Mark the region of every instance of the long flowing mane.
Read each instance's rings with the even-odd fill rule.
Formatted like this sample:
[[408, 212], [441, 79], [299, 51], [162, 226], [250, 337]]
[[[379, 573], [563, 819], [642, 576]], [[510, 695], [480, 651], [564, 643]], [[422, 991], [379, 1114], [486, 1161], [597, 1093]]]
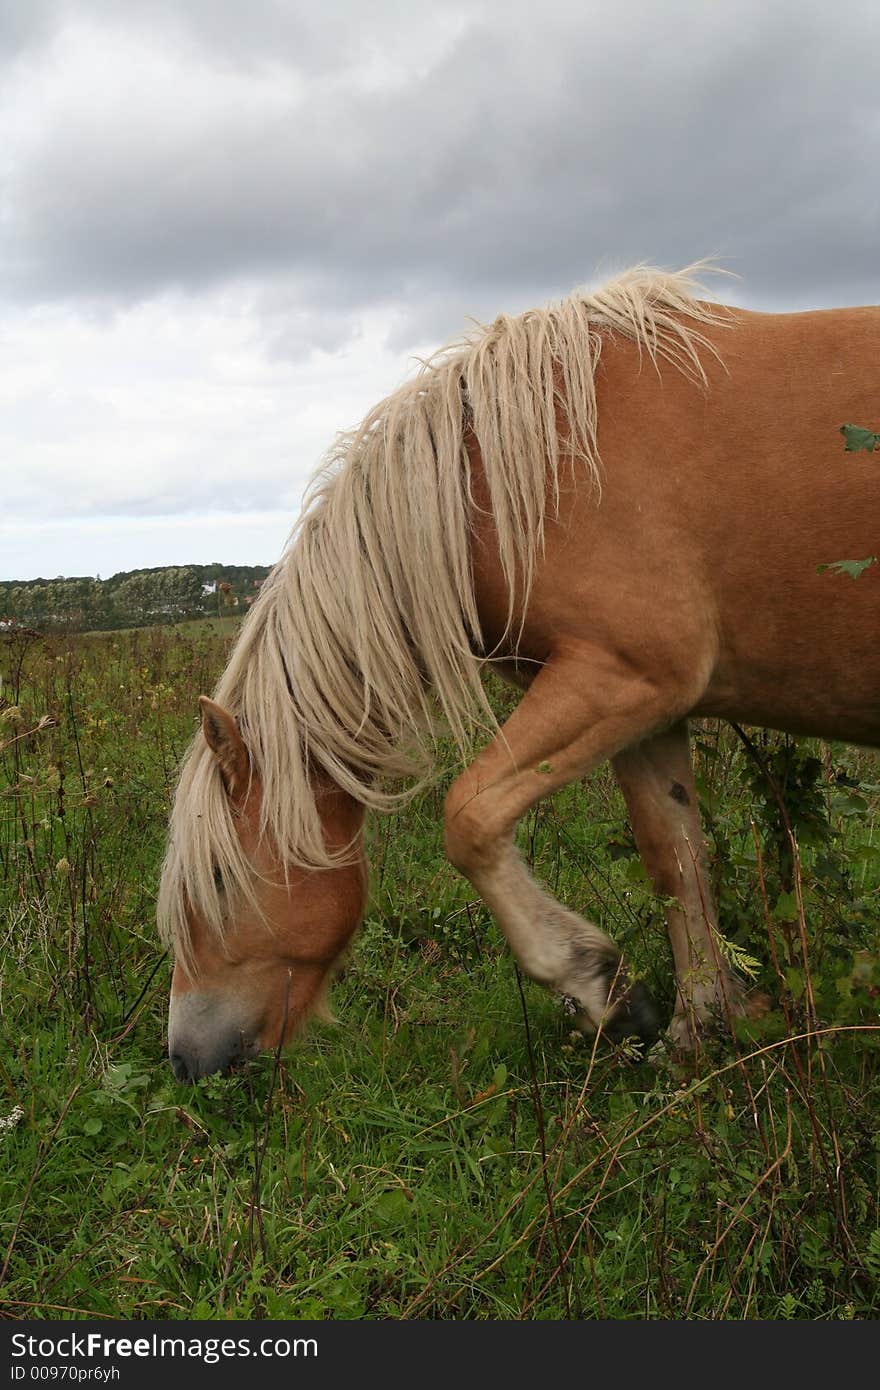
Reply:
[[[516, 615], [525, 609], [547, 514], [558, 502], [560, 469], [570, 465], [586, 486], [600, 489], [595, 375], [604, 333], [620, 334], [639, 345], [657, 367], [662, 358], [693, 379], [706, 382], [699, 352], [716, 350], [697, 326], [722, 321], [724, 309], [699, 301], [695, 265], [675, 275], [637, 266], [596, 292], [577, 292], [557, 305], [495, 320], [442, 350], [422, 366], [417, 375], [374, 408], [358, 428], [339, 437], [312, 484], [288, 545], [248, 616], [214, 697], [236, 716], [262, 791], [262, 827], [289, 866], [330, 867], [334, 862], [323, 841], [314, 780], [322, 773], [369, 808], [386, 809], [407, 795], [387, 783], [426, 774], [437, 727], [447, 727], [466, 758], [475, 732], [495, 725], [480, 676], [486, 660], [472, 579], [469, 546], [473, 505], [467, 435], [478, 442], [509, 599], [507, 645], [515, 645]], [[189, 748], [177, 788], [159, 897], [159, 921], [165, 939], [187, 956], [186, 901], [222, 936], [224, 902], [217, 886], [257, 901], [215, 760], [200, 733]]]

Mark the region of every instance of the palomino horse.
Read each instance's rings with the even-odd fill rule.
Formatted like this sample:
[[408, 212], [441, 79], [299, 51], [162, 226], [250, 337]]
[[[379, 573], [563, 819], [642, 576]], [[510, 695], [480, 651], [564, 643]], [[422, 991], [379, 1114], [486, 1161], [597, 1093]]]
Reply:
[[[638, 849], [658, 891], [674, 901], [667, 914], [678, 987], [671, 1035], [684, 1045], [711, 1016], [744, 1009], [740, 986], [719, 954], [688, 743], [688, 716], [719, 716], [801, 734], [880, 743], [880, 567], [856, 581], [816, 572], [820, 563], [872, 555], [880, 542], [880, 475], [869, 454], [842, 455], [841, 423], [876, 424], [880, 399], [880, 308], [770, 315], [726, 308], [696, 298], [693, 278], [639, 268], [595, 292], [494, 324], [441, 353], [341, 439], [314, 484], [290, 543], [250, 614], [184, 765], [175, 802], [158, 906], [162, 930], [175, 951], [168, 1045], [177, 1077], [194, 1079], [281, 1044], [318, 1007], [335, 962], [363, 917], [367, 880], [361, 835], [364, 812], [396, 804], [400, 779], [427, 772], [437, 715], [468, 759], [475, 730], [485, 744], [453, 784], [446, 799], [446, 852], [490, 908], [527, 974], [575, 1002], [582, 1024], [615, 1035], [654, 1033], [654, 1009], [642, 985], [630, 983], [606, 934], [538, 886], [513, 845], [516, 823], [538, 799], [611, 759], [626, 800]], [[489, 660], [526, 692], [504, 727], [495, 726], [480, 679]]]

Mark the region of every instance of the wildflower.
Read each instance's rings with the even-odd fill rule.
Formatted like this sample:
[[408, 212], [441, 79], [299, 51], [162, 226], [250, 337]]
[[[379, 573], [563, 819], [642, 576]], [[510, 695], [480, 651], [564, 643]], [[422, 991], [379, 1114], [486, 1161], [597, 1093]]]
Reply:
[[6, 1118], [0, 1117], [0, 1138], [7, 1131], [14, 1129], [23, 1117], [24, 1112], [21, 1106], [15, 1105]]
[[23, 724], [23, 716], [18, 706], [10, 706], [0, 713], [0, 720], [13, 726], [17, 726]]
[[67, 876], [71, 870], [71, 866], [67, 858], [62, 857], [56, 864], [55, 868], [55, 872], [61, 876]]

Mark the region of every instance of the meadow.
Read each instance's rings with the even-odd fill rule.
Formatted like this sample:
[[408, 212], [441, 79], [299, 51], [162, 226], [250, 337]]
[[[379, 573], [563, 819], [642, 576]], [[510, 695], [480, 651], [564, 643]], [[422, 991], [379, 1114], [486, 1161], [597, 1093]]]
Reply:
[[[658, 1043], [646, 1058], [574, 1035], [560, 1003], [520, 977], [493, 921], [442, 857], [442, 793], [455, 765], [449, 749], [436, 788], [368, 828], [373, 883], [367, 919], [331, 999], [338, 1023], [313, 1025], [280, 1060], [266, 1057], [231, 1077], [178, 1086], [166, 1062], [164, 1029], [170, 966], [154, 930], [155, 892], [176, 766], [196, 727], [197, 700], [222, 670], [235, 623], [205, 622], [100, 634], [0, 635], [0, 1316], [55, 1318], [855, 1319], [876, 1316], [880, 1286], [880, 829], [880, 756], [866, 751], [707, 724], [695, 731], [697, 768], [726, 950], [773, 1003], [764, 1018], [704, 1042], [690, 1060]], [[539, 807], [521, 827], [522, 850], [559, 897], [596, 918], [670, 1013], [672, 973], [661, 903], [646, 882], [611, 773], [606, 768]], [[512, 697], [497, 690], [499, 714]]]

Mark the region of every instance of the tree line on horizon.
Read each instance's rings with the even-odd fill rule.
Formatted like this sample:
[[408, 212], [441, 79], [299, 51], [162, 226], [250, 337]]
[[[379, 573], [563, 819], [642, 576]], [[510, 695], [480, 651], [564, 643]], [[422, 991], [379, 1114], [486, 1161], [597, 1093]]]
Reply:
[[207, 616], [221, 616], [245, 610], [253, 602], [270, 566], [201, 565], [169, 566], [120, 572], [105, 580], [89, 576], [0, 582], [0, 628], [29, 627], [40, 631], [59, 630], [75, 631], [102, 630], [172, 622]]

